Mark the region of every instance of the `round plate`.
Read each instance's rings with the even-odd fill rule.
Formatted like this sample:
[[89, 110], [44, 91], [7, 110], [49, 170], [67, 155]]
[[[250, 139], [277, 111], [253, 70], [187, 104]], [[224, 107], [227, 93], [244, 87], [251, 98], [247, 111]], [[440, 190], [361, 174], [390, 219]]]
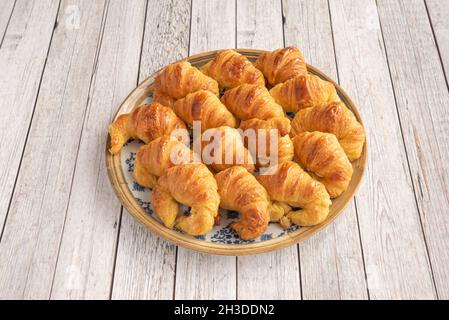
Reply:
[[[282, 248], [296, 243], [309, 237], [328, 225], [339, 215], [352, 199], [361, 181], [366, 164], [367, 156], [367, 145], [366, 141], [360, 158], [353, 163], [354, 171], [352, 179], [346, 192], [333, 200], [328, 218], [321, 224], [311, 227], [301, 227], [295, 226], [285, 231], [276, 223], [271, 223], [265, 233], [259, 238], [249, 241], [243, 241], [238, 236], [227, 224], [231, 221], [239, 218], [237, 213], [222, 210], [222, 220], [220, 226], [215, 226], [213, 230], [206, 236], [193, 237], [176, 230], [169, 229], [164, 226], [153, 212], [151, 204], [151, 190], [143, 188], [135, 182], [132, 175], [136, 151], [142, 143], [137, 141], [128, 142], [119, 154], [112, 156], [108, 151], [110, 144], [110, 138], [108, 138], [106, 149], [106, 163], [108, 174], [114, 189], [123, 206], [141, 223], [160, 236], [176, 244], [195, 250], [212, 254], [237, 255], [260, 253]], [[149, 77], [130, 93], [120, 107], [114, 119], [122, 114], [131, 112], [134, 108], [151, 99], [153, 82], [158, 71]], [[363, 123], [357, 108], [349, 97], [335, 82], [322, 72], [314, 67], [307, 65], [309, 72], [318, 76], [334, 84], [341, 99], [354, 114], [359, 122]], [[210, 51], [185, 58], [193, 65], [198, 67], [213, 59], [218, 51]], [[248, 49], [235, 49], [240, 53], [244, 55], [251, 61], [255, 61], [263, 51]]]

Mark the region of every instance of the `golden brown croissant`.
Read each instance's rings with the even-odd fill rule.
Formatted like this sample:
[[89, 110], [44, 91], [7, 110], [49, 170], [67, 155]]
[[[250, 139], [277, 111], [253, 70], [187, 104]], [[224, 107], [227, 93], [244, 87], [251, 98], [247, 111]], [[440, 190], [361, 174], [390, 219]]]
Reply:
[[221, 171], [236, 165], [241, 166], [248, 170], [250, 172], [254, 172], [255, 168], [254, 161], [249, 151], [244, 145], [243, 140], [238, 130], [230, 127], [223, 126], [221, 127], [208, 129], [203, 134], [201, 139], [202, 141], [201, 145], [202, 149], [201, 153], [203, 162], [217, 171]]
[[307, 131], [320, 131], [334, 134], [350, 160], [355, 160], [360, 157], [363, 147], [365, 139], [365, 134], [363, 126], [357, 121], [353, 113], [341, 102], [335, 102], [326, 105], [300, 110], [296, 115], [292, 122], [292, 128], [291, 135], [293, 136], [299, 133]]
[[237, 222], [232, 222], [230, 225], [239, 235], [242, 240], [247, 240], [256, 238], [265, 232], [270, 219], [269, 208], [269, 200], [267, 192], [259, 183], [254, 176], [242, 167], [235, 166], [222, 171], [215, 175], [218, 187], [218, 191], [221, 198], [220, 205], [223, 209], [239, 211], [241, 215], [241, 219]]
[[348, 158], [339, 143], [336, 137], [332, 134], [315, 131], [316, 132], [304, 132], [297, 135], [293, 138], [295, 153], [295, 158], [303, 168], [305, 168], [315, 174], [317, 180], [324, 184], [331, 198], [337, 197], [347, 189], [353, 173], [353, 168]]
[[[294, 155], [293, 144], [289, 136], [290, 128], [291, 128], [289, 119], [285, 117], [278, 117], [266, 120], [252, 119], [240, 122], [240, 128], [243, 132], [244, 140], [245, 144], [253, 156], [257, 161], [258, 166], [272, 165], [275, 163], [270, 163], [271, 147], [271, 133], [275, 128], [278, 132], [276, 136], [277, 142], [272, 141], [277, 144], [277, 164], [287, 161], [292, 160]], [[255, 138], [251, 144], [250, 137], [254, 132]], [[260, 150], [259, 146], [264, 146], [265, 150]], [[265, 140], [265, 144], [261, 141], [258, 140], [263, 139]], [[246, 130], [253, 129], [253, 132]]]
[[134, 170], [134, 179], [142, 186], [150, 188], [154, 187], [157, 181], [157, 177], [161, 175], [163, 170], [172, 166], [187, 163], [198, 162], [199, 160], [188, 147], [178, 140], [177, 138], [169, 136], [163, 136], [152, 141], [148, 144], [140, 147], [137, 152]]
[[325, 220], [328, 215], [331, 202], [328, 194], [323, 184], [315, 180], [309, 175], [297, 164], [291, 161], [287, 161], [276, 167], [272, 167], [267, 174], [258, 176], [257, 179], [266, 189], [271, 199], [282, 203], [282, 202], [294, 207], [303, 209], [288, 212], [287, 216], [292, 222], [301, 226], [310, 226], [318, 224]]
[[194, 121], [201, 121], [201, 131], [203, 132], [208, 129], [223, 126], [227, 126], [235, 128], [237, 125], [237, 121], [231, 112], [229, 112], [225, 106], [221, 102], [217, 96], [210, 92], [205, 90], [201, 90], [194, 93], [189, 94], [184, 98], [179, 100], [174, 104], [173, 109], [178, 116], [192, 127]]
[[297, 111], [305, 108], [323, 105], [335, 101], [340, 101], [339, 97], [333, 84], [309, 73], [308, 75], [297, 76], [283, 83], [278, 84], [270, 90], [270, 93], [278, 104], [282, 106], [286, 112], [297, 112]]
[[277, 84], [282, 83], [298, 75], [305, 75], [308, 73], [302, 52], [296, 47], [279, 48], [271, 52], [263, 52], [255, 62], [255, 67], [262, 71], [269, 84], [273, 86]]
[[200, 90], [208, 90], [217, 95], [219, 94], [218, 84], [215, 80], [207, 76], [191, 65], [189, 62], [183, 61], [166, 66], [157, 76], [154, 82], [154, 90], [158, 92], [169, 96], [175, 99], [180, 99], [184, 97], [188, 94]]
[[244, 56], [233, 50], [230, 49], [218, 52], [214, 59], [204, 65], [201, 69], [202, 72], [218, 81], [218, 82], [222, 88], [232, 88], [245, 83], [252, 84], [258, 84], [264, 87], [265, 83], [265, 80], [262, 73]]
[[254, 118], [263, 119], [261, 120], [277, 117], [283, 117], [284, 113], [282, 107], [276, 103], [265, 87], [263, 86], [247, 84], [244, 84], [225, 92], [221, 99], [223, 103], [234, 115], [243, 120], [246, 120]]
[[128, 114], [122, 115], [113, 123], [109, 127], [109, 133], [111, 137], [111, 145], [110, 152], [114, 154], [118, 153], [126, 142], [131, 138], [141, 140], [147, 143], [159, 137], [171, 134], [174, 129], [187, 129], [183, 121], [177, 117], [173, 110], [156, 102], [149, 103], [151, 104], [138, 107]]
[[156, 90], [153, 93], [152, 102], [157, 102], [164, 106], [168, 107], [173, 108], [173, 104], [174, 104], [176, 100], [169, 96]]
[[[164, 170], [153, 190], [152, 197], [153, 208], [156, 214], [168, 228], [176, 227], [190, 235], [203, 235], [208, 233], [213, 228], [214, 222], [214, 218], [217, 217], [220, 200], [217, 189], [217, 184], [212, 174], [204, 164], [199, 163], [195, 164], [185, 164], [174, 166]], [[190, 212], [177, 218], [179, 207], [178, 202], [191, 207]]]

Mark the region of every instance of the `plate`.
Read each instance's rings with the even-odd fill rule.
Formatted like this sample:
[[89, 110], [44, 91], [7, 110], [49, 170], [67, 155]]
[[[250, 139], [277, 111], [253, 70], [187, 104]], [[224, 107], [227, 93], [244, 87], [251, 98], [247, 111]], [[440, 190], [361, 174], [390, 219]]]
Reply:
[[[354, 170], [352, 179], [346, 192], [333, 200], [328, 218], [321, 224], [311, 227], [300, 227], [295, 225], [285, 231], [276, 223], [271, 223], [264, 234], [255, 240], [241, 240], [235, 232], [228, 226], [229, 222], [238, 219], [238, 213], [221, 209], [222, 217], [220, 226], [216, 226], [207, 236], [190, 236], [179, 231], [166, 228], [154, 213], [151, 203], [151, 190], [142, 187], [135, 182], [133, 178], [134, 163], [137, 150], [142, 143], [138, 141], [132, 141], [125, 144], [120, 153], [113, 156], [108, 151], [110, 144], [110, 138], [108, 137], [106, 148], [106, 164], [109, 177], [115, 192], [123, 205], [131, 215], [151, 231], [173, 243], [191, 249], [207, 253], [226, 255], [239, 255], [261, 253], [285, 247], [303, 241], [328, 225], [336, 218], [351, 201], [360, 183], [366, 166], [367, 156], [367, 145], [366, 141], [360, 158], [352, 163]], [[153, 82], [159, 71], [150, 76], [131, 92], [121, 105], [113, 120], [122, 114], [129, 113], [136, 107], [151, 100]], [[356, 106], [342, 88], [335, 83], [331, 78], [313, 66], [307, 65], [308, 71], [334, 84], [341, 99], [354, 114], [359, 122], [364, 125]], [[210, 51], [185, 58], [194, 66], [199, 67], [213, 59], [218, 51]], [[245, 56], [253, 63], [263, 51], [250, 49], [234, 49]]]

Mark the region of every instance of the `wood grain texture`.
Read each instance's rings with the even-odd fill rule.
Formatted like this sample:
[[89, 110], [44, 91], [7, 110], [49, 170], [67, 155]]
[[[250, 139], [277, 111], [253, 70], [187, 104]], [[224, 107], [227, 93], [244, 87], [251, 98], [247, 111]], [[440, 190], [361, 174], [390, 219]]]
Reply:
[[175, 246], [149, 232], [145, 227], [137, 222], [129, 213], [124, 210], [122, 218], [122, 225], [120, 231], [119, 245], [112, 293], [112, 299], [149, 299], [171, 299], [173, 295], [175, 268]]
[[176, 276], [175, 299], [201, 300], [206, 299], [216, 299], [223, 300], [236, 299], [236, 257], [222, 256], [201, 253], [178, 247], [177, 265], [176, 272]]
[[237, 17], [236, 21], [237, 25], [237, 48], [249, 48], [267, 50], [271, 50], [283, 47], [282, 11], [281, 1], [264, 0], [260, 1], [246, 0], [237, 0]]
[[330, 7], [338, 69], [340, 82], [359, 105], [367, 131], [370, 151], [368, 168], [365, 174], [365, 181], [358, 194], [357, 199], [362, 243], [364, 254], [370, 298], [376, 299], [391, 298], [395, 299], [408, 298], [435, 298], [435, 290], [414, 195], [397, 113], [381, 32], [376, 5], [373, 0], [359, 1], [338, 1], [330, 0]]
[[[175, 299], [236, 299], [236, 257], [230, 257], [204, 254], [178, 247], [176, 273]], [[235, 43], [235, 1], [203, 1], [193, 0], [192, 7], [192, 18], [189, 53], [192, 54], [209, 50], [224, 48], [234, 47]]]
[[[104, 6], [104, 1], [63, 1], [58, 19], [62, 23], [56, 28], [43, 77], [35, 112], [23, 158], [2, 241], [0, 245], [0, 293], [8, 297], [19, 297], [28, 299], [49, 297], [70, 193], [73, 173], [89, 90], [92, 71], [96, 60], [97, 46], [100, 36]], [[79, 11], [79, 24], [64, 24], [67, 5], [76, 5]]]
[[35, 1], [19, 0], [16, 4], [3, 40], [0, 52], [0, 98], [0, 134], [3, 139], [0, 154], [0, 226], [3, 227], [7, 214], [9, 205], [21, 159], [22, 154], [40, 83], [41, 78], [51, 39], [58, 8], [59, 1]]
[[378, 6], [388, 59], [402, 127], [402, 131], [415, 192], [439, 298], [449, 299], [449, 206], [449, 195], [448, 191], [449, 181], [449, 114], [448, 110], [449, 94], [444, 73], [423, 1], [379, 1]]
[[143, 43], [141, 62], [140, 67], [139, 82], [141, 82], [152, 73], [170, 63], [186, 57], [188, 53], [190, 20], [191, 0], [185, 0], [178, 1], [172, 0], [166, 1], [160, 0], [148, 0], [147, 15]]
[[[449, 2], [437, 0], [328, 0], [232, 0], [228, 1], [182, 0], [89, 1], [85, 0], [0, 0], [0, 133], [3, 138], [0, 159], [0, 298], [84, 299], [88, 298], [141, 299], [299, 299], [317, 299], [449, 298], [449, 229], [448, 194], [449, 124], [447, 75], [449, 71]], [[308, 62], [336, 79], [358, 104], [367, 128], [369, 147], [369, 166], [355, 202], [334, 222], [305, 243], [267, 254], [235, 258], [203, 254], [174, 246], [153, 234], [122, 209], [111, 188], [104, 169], [104, 152], [107, 126], [121, 101], [136, 83], [166, 64], [195, 53], [234, 46], [273, 49], [285, 45], [301, 47]]]
[[104, 164], [107, 127], [121, 102], [136, 85], [144, 26], [146, 0], [136, 1], [113, 1], [109, 3], [94, 77], [82, 133], [67, 215], [51, 297], [55, 299], [109, 299], [115, 258], [117, 234], [121, 209], [120, 204], [110, 185]]
[[[165, 227], [154, 219], [149, 216], [133, 195], [126, 182], [123, 173], [120, 156], [113, 156], [108, 152], [105, 157], [107, 170], [114, 190], [124, 206], [134, 218], [154, 233], [166, 239], [189, 249], [211, 254], [234, 255], [257, 254], [286, 247], [306, 239], [331, 224], [351, 202], [357, 190], [366, 167], [367, 152], [365, 147], [360, 158], [354, 164], [354, 172], [350, 183], [345, 193], [334, 200], [329, 213], [329, 217], [321, 224], [308, 228], [301, 228], [290, 233], [288, 237], [275, 238], [268, 241], [245, 243], [238, 246], [216, 242], [203, 241]], [[157, 73], [154, 73], [133, 90], [120, 107], [114, 119], [117, 119], [120, 115], [128, 113], [137, 105], [141, 104], [148, 96]], [[329, 77], [311, 65], [307, 65], [309, 72], [318, 76], [323, 79], [333, 82], [339, 95], [342, 100], [360, 121], [361, 117], [355, 105], [348, 95]], [[213, 50], [190, 56], [185, 60], [194, 65], [201, 65], [213, 59], [217, 51]], [[236, 51], [246, 56], [253, 62], [264, 51], [255, 49], [236, 49]]]
[[[299, 274], [299, 263], [297, 245], [266, 254], [238, 257], [238, 268], [237, 295], [238, 299], [301, 299], [301, 292]], [[237, 47], [243, 47], [272, 50], [283, 47], [282, 12], [280, 1], [237, 1]], [[262, 282], [265, 290], [259, 290]]]
[[[112, 299], [172, 299], [173, 295], [176, 264], [176, 247], [153, 234], [135, 220], [129, 213], [124, 210], [122, 219], [112, 295]], [[191, 5], [190, 1], [166, 1], [161, 0], [148, 2], [139, 76], [139, 82], [143, 81], [147, 76], [169, 63], [187, 56], [188, 52], [190, 9]]]
[[[364, 263], [360, 243], [355, 206], [351, 204], [337, 220], [317, 235], [299, 245], [302, 286], [303, 299], [368, 299], [365, 278]], [[334, 79], [338, 81], [328, 4], [327, 0], [311, 1], [297, 1], [283, 0], [283, 13], [285, 21], [284, 28], [286, 45], [295, 45], [303, 51], [307, 62], [319, 68]]]
[[1, 47], [2, 41], [11, 18], [12, 14], [15, 4], [16, 0], [3, 0], [1, 4], [2, 8], [0, 12], [0, 49]]
[[276, 299], [280, 300], [287, 299], [293, 299], [291, 300], [301, 299], [301, 294], [297, 248], [297, 244], [286, 248], [263, 254], [238, 257], [238, 265], [237, 272], [238, 278], [237, 299]]
[[426, 0], [425, 3], [426, 4], [432, 28], [433, 29], [439, 51], [446, 75], [446, 81], [448, 81], [449, 65], [449, 1], [433, 0]]
[[[236, 22], [235, 9], [235, 1], [224, 1], [214, 0], [210, 1], [204, 0], [192, 0], [192, 8], [190, 50], [190, 55], [209, 50], [215, 50], [235, 47], [235, 26]], [[223, 30], [227, 30], [227, 32], [223, 32]]]

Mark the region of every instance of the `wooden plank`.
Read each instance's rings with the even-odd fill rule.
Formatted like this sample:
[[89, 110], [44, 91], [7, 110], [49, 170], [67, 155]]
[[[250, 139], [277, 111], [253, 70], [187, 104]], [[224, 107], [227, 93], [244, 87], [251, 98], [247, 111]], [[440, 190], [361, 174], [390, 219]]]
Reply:
[[[235, 1], [224, 1], [214, 0], [210, 1], [204, 0], [192, 0], [192, 9], [190, 49], [190, 54], [194, 54], [210, 50], [222, 49], [235, 47], [235, 26], [236, 22], [235, 11]], [[222, 31], [226, 29], [226, 33]]]
[[[353, 202], [336, 221], [324, 230], [299, 246], [302, 287], [302, 294], [304, 299], [367, 299], [367, 292], [364, 265], [357, 223], [357, 215]], [[284, 29], [286, 45], [295, 45], [302, 50], [308, 62], [317, 67], [334, 79], [338, 81], [328, 4], [327, 0], [311, 1], [297, 1], [283, 0]]]
[[[449, 299], [449, 207], [449, 166], [447, 162], [449, 158], [449, 114], [448, 110], [449, 94], [446, 80], [423, 1], [415, 0], [411, 1], [378, 1], [379, 12], [392, 79], [396, 97], [409, 164], [422, 224], [429, 253], [436, 286], [439, 298]], [[440, 9], [447, 12], [449, 7], [446, 1], [446, 10], [441, 3]], [[443, 43], [442, 49], [446, 50], [448, 43]]]
[[[176, 263], [176, 247], [153, 234], [138, 223], [129, 213], [124, 210], [119, 239], [119, 243], [112, 294], [112, 299], [173, 299], [174, 282]], [[139, 76], [139, 81], [165, 65], [186, 56], [188, 51], [190, 11], [190, 1], [169, 1], [157, 0], [148, 3]]]
[[339, 77], [342, 85], [359, 106], [367, 129], [369, 148], [368, 165], [364, 181], [358, 193], [357, 204], [361, 236], [370, 298], [376, 299], [435, 298], [435, 290], [414, 195], [404, 146], [389, 74], [375, 0], [353, 1], [338, 1], [330, 0], [330, 9]]
[[83, 128], [65, 226], [53, 285], [51, 299], [109, 299], [115, 258], [117, 234], [121, 210], [120, 204], [111, 187], [104, 169], [104, 160], [107, 128], [119, 104], [135, 86], [138, 73], [146, 6], [146, 0], [136, 1], [114, 1], [109, 3], [97, 65], [91, 90], [85, 123]]
[[227, 300], [236, 298], [236, 257], [219, 256], [208, 254], [204, 254], [178, 247], [177, 265], [176, 272], [176, 278], [175, 299], [201, 300], [208, 299]]
[[[175, 299], [236, 299], [236, 257], [230, 257], [203, 254], [179, 247], [177, 257], [176, 276]], [[233, 48], [235, 45], [235, 1], [200, 1], [194, 0], [192, 4], [192, 20], [190, 39], [190, 54], [193, 54], [209, 50], [228, 48]]]
[[2, 3], [2, 9], [0, 12], [0, 49], [1, 47], [3, 38], [5, 34], [7, 28], [10, 21], [15, 4], [15, 0], [4, 0]]
[[[0, 247], [0, 292], [2, 296], [13, 298], [24, 298], [28, 299], [49, 297], [65, 218], [67, 205], [71, 190], [72, 178], [83, 121], [101, 28], [104, 5], [104, 1], [63, 1], [58, 19], [62, 23], [56, 28], [43, 77], [35, 112], [23, 158], [5, 229]], [[65, 8], [70, 5], [79, 17], [79, 25], [76, 16], [71, 20], [67, 21]]]
[[[282, 250], [260, 255], [238, 257], [238, 286], [237, 290], [238, 299], [301, 299], [301, 292], [299, 274], [299, 263], [297, 246], [291, 246]], [[272, 50], [283, 46], [282, 11], [280, 1], [265, 1], [237, 1], [237, 47], [245, 47]], [[263, 284], [263, 290], [260, 289]]]
[[173, 296], [174, 278], [175, 270], [175, 247], [163, 239], [158, 237], [136, 221], [125, 209], [122, 218], [122, 225], [120, 231], [119, 245], [115, 270], [115, 274], [112, 293], [112, 299], [130, 299], [134, 300], [139, 299], [171, 299]]
[[261, 0], [263, 1], [243, 0], [237, 0], [237, 47], [242, 48], [253, 48], [269, 50], [275, 49], [283, 47], [282, 10], [281, 1]]
[[271, 299], [275, 300], [288, 299], [301, 299], [297, 246], [290, 246], [290, 247], [269, 253], [250, 256], [243, 256], [238, 258], [238, 282], [237, 295], [238, 299]]
[[0, 118], [2, 122], [0, 126], [0, 134], [3, 138], [0, 154], [0, 228], [4, 225], [21, 158], [41, 79], [51, 39], [59, 4], [58, 0], [36, 1], [18, 0], [6, 31], [0, 51], [0, 101]]
[[426, 3], [430, 20], [439, 51], [446, 75], [446, 79], [448, 82], [449, 64], [449, 21], [447, 18], [449, 15], [449, 1], [433, 0], [428, 0], [424, 2]]

